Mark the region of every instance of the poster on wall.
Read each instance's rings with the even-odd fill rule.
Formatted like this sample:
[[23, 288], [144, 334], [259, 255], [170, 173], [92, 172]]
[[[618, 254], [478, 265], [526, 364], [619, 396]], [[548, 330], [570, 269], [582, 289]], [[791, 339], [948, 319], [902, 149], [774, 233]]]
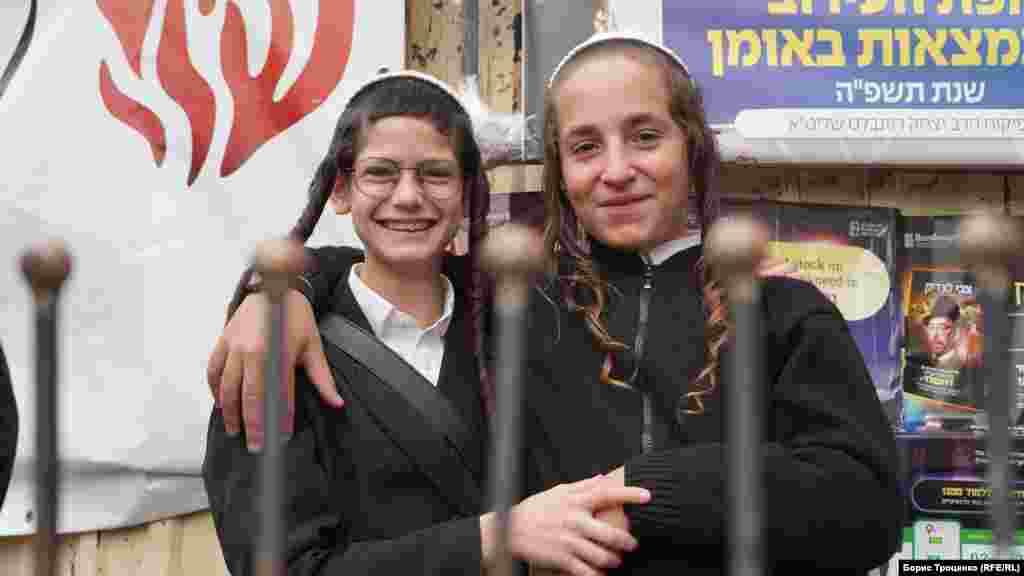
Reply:
[[[33, 533], [34, 353], [30, 296], [15, 263], [27, 245], [56, 236], [68, 244], [75, 262], [61, 302], [58, 367], [63, 510], [57, 527], [64, 534], [129, 526], [203, 509], [208, 505], [200, 474], [212, 400], [204, 378], [208, 356], [223, 327], [226, 304], [256, 242], [285, 234], [300, 216], [309, 182], [326, 151], [347, 97], [382, 67], [398, 69], [404, 65], [405, 2], [401, 0], [269, 0], [263, 3], [234, 0], [95, 0], [68, 2], [40, 0], [31, 44], [0, 101], [0, 147], [5, 154], [0, 182], [0, 264], [0, 337], [9, 363], [21, 419], [14, 478], [0, 515], [0, 537]], [[359, 244], [346, 218], [327, 212], [308, 243]], [[18, 36], [24, 24], [29, 0], [3, 1], [0, 34]], [[15, 42], [0, 43], [0, 57], [7, 58]]]
[[[987, 462], [984, 456], [985, 440], [969, 434], [953, 435], [919, 435], [903, 435], [898, 438], [904, 472], [902, 489], [905, 495], [903, 546], [894, 559], [959, 559], [984, 560], [993, 558], [993, 537], [988, 513], [992, 494], [987, 481]], [[1024, 458], [1024, 445], [1018, 437], [1011, 447], [1011, 472], [1017, 477], [1010, 492], [1017, 514], [1018, 528], [1024, 518], [1024, 481], [1020, 480]], [[1012, 554], [1015, 559], [1024, 558], [1024, 530], [1017, 529]]]
[[898, 233], [899, 213], [896, 209], [727, 200], [722, 203], [725, 214], [748, 213], [762, 221], [770, 232], [769, 255], [792, 265], [801, 279], [813, 284], [834, 303], [845, 320], [864, 359], [879, 398], [894, 428], [899, 428], [900, 405], [899, 382], [900, 350], [897, 336], [902, 317], [898, 290], [894, 282]]
[[[907, 216], [902, 218], [903, 226], [902, 246], [899, 252], [899, 281], [904, 303], [902, 388], [904, 392], [904, 426], [907, 431], [930, 430], [962, 431], [984, 429], [987, 423], [984, 413], [990, 385], [984, 378], [984, 311], [978, 302], [976, 279], [961, 260], [958, 230], [963, 218], [956, 216]], [[1017, 374], [1017, 366], [1022, 363], [1021, 330], [1020, 278], [1024, 275], [1024, 258], [1015, 262], [1012, 271], [1008, 307], [1010, 332], [1009, 351], [1010, 370], [1007, 375], [1015, 389], [1017, 425], [1021, 424], [1020, 414], [1024, 414], [1024, 383]]]
[[1020, 72], [1024, 60], [1021, 0], [692, 0], [609, 0], [613, 20], [620, 29], [632, 28], [657, 38], [678, 53], [702, 88], [709, 121], [718, 131], [725, 160], [761, 163], [887, 164], [892, 165], [1018, 165], [1024, 163], [1024, 94]]

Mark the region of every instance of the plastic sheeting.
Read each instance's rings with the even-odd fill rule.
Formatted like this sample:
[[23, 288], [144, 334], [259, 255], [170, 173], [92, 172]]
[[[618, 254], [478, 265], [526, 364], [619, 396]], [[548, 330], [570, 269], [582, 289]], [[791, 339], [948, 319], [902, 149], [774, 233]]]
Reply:
[[[0, 536], [33, 532], [34, 349], [32, 302], [15, 261], [27, 244], [52, 237], [64, 238], [74, 255], [73, 273], [64, 289], [59, 318], [60, 445], [62, 469], [60, 532], [92, 531], [132, 525], [206, 508], [200, 472], [212, 401], [204, 379], [208, 355], [223, 324], [226, 303], [256, 241], [286, 233], [304, 206], [307, 184], [329, 141], [348, 94], [381, 67], [400, 68], [404, 63], [405, 1], [355, 2], [354, 22], [326, 22], [322, 12], [354, 3], [338, 0], [257, 2], [160, 0], [132, 2], [43, 0], [32, 47], [0, 104], [0, 231], [0, 295], [0, 335], [9, 361], [21, 419], [15, 477], [0, 516]], [[28, 12], [16, 2], [3, 2], [0, 8], [0, 58], [6, 58]], [[359, 244], [346, 219], [327, 214], [309, 243]], [[263, 143], [246, 157], [231, 139], [233, 124], [271, 128], [283, 119], [290, 124], [283, 132], [252, 130]], [[101, 96], [101, 64], [122, 99], [117, 119]], [[159, 144], [152, 117], [162, 126], [165, 147], [160, 164], [139, 125]], [[352, 44], [338, 84], [331, 78], [345, 52], [336, 39], [347, 30]], [[189, 186], [195, 148], [205, 139], [209, 152]], [[229, 155], [245, 160], [229, 176], [220, 176]], [[183, 21], [187, 32], [187, 51], [174, 43]], [[289, 18], [295, 29], [288, 59], [286, 27]], [[262, 116], [256, 104], [265, 105], [273, 117]], [[263, 72], [266, 85], [251, 81]], [[190, 60], [196, 73], [183, 74]], [[274, 107], [269, 98], [291, 104]], [[214, 119], [206, 130], [202, 118]]]

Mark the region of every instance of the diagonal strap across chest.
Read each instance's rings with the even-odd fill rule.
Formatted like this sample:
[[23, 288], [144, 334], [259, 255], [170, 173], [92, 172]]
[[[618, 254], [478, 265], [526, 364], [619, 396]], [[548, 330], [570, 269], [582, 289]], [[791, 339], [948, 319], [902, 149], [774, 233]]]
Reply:
[[[470, 429], [451, 402], [405, 360], [379, 340], [341, 315], [333, 314], [322, 318], [319, 329], [325, 340], [328, 359], [333, 355], [342, 354], [366, 369], [406, 402], [432, 431], [437, 449], [426, 452], [410, 449], [409, 454], [442, 491], [458, 494], [457, 500], [475, 499], [481, 489], [476, 479], [482, 477], [475, 460], [471, 456], [472, 439]], [[401, 411], [389, 412], [388, 403], [373, 401], [372, 394], [366, 394], [369, 409], [379, 414], [381, 422], [397, 431], [397, 440], [421, 447], [427, 440], [421, 434], [411, 429], [408, 422], [396, 421]]]

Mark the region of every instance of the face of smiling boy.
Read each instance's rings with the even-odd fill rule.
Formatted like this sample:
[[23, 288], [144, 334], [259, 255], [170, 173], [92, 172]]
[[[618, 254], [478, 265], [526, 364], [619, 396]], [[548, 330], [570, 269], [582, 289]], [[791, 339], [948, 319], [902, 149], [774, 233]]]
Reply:
[[686, 134], [674, 121], [669, 110], [670, 97], [667, 82], [660, 68], [636, 49], [585, 55], [561, 79], [556, 91], [558, 118], [559, 150], [566, 195], [578, 219], [592, 237], [611, 247], [632, 250], [645, 250], [687, 234], [687, 203], [690, 186]]
[[[348, 175], [348, 182], [340, 178], [333, 193], [332, 202], [339, 212], [350, 211], [356, 233], [365, 245], [367, 267], [387, 266], [394, 272], [423, 269], [438, 270], [445, 248], [453, 238], [463, 217], [463, 178], [449, 137], [439, 132], [429, 120], [414, 117], [397, 116], [379, 119], [366, 129], [363, 140], [365, 144], [356, 159], [353, 174]], [[393, 174], [395, 165], [402, 169]], [[419, 173], [411, 168], [420, 166]]]

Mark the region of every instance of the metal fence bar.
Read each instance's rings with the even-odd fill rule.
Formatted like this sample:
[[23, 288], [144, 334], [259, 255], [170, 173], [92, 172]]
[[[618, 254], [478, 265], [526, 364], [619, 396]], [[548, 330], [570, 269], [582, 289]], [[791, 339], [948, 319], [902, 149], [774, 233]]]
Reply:
[[761, 454], [762, 404], [763, 392], [761, 363], [759, 285], [754, 273], [763, 256], [768, 237], [755, 222], [746, 218], [736, 218], [719, 222], [712, 227], [707, 242], [707, 255], [711, 269], [721, 283], [727, 298], [731, 328], [732, 350], [725, 368], [724, 394], [726, 398], [727, 440], [727, 487], [728, 573], [734, 576], [759, 576], [764, 573], [763, 544], [763, 468]]
[[287, 381], [287, 370], [291, 369], [284, 357], [285, 306], [283, 301], [291, 279], [301, 271], [303, 259], [303, 247], [291, 241], [266, 241], [257, 247], [254, 258], [254, 268], [262, 278], [264, 289], [270, 300], [268, 315], [268, 343], [264, 373], [265, 383], [263, 401], [264, 435], [261, 461], [260, 523], [254, 563], [257, 576], [283, 576], [286, 572], [285, 559], [284, 476], [283, 461], [282, 420], [287, 399], [283, 394]]
[[35, 407], [36, 429], [35, 433], [36, 451], [35, 469], [36, 489], [35, 495], [37, 532], [34, 543], [35, 573], [40, 576], [52, 576], [56, 574], [57, 522], [60, 510], [58, 441], [59, 437], [58, 386], [58, 312], [61, 289], [70, 272], [70, 256], [62, 242], [55, 241], [30, 248], [23, 253], [20, 263], [22, 271], [30, 287], [34, 302], [36, 345], [36, 390]]
[[1010, 326], [1008, 304], [1010, 284], [1009, 266], [1021, 244], [1021, 232], [1018, 225], [1009, 217], [987, 214], [966, 219], [960, 227], [961, 258], [974, 272], [977, 284], [977, 297], [983, 312], [984, 323], [983, 380], [989, 391], [986, 403], [988, 422], [987, 447], [989, 455], [988, 478], [991, 494], [989, 518], [994, 540], [993, 559], [1010, 559], [1015, 534], [1016, 506], [1011, 494], [1013, 470], [1009, 465], [1011, 412], [1016, 403], [1015, 385], [1016, 379], [1009, 361]]
[[492, 454], [490, 494], [494, 501], [497, 524], [497, 549], [496, 576], [513, 576], [515, 567], [515, 561], [507, 551], [508, 511], [521, 497], [521, 473], [518, 466], [522, 436], [521, 419], [523, 400], [523, 369], [526, 358], [526, 313], [534, 274], [540, 272], [543, 262], [543, 244], [541, 238], [527, 227], [510, 223], [496, 229], [489, 234], [481, 253], [482, 266], [496, 275], [495, 312], [497, 352], [495, 373], [496, 409]]

